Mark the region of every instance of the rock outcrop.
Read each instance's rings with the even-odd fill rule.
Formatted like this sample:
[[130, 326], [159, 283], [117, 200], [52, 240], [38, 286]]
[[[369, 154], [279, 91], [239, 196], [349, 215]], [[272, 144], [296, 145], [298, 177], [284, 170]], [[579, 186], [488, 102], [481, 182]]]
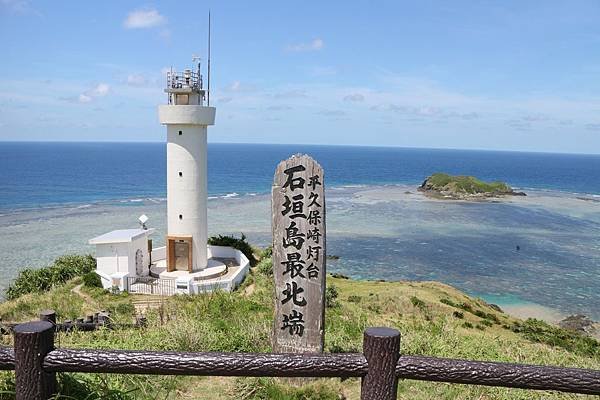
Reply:
[[600, 333], [598, 329], [598, 323], [592, 320], [588, 317], [584, 315], [580, 314], [571, 315], [559, 322], [559, 326], [564, 329], [575, 331], [585, 335], [594, 337], [598, 337]]

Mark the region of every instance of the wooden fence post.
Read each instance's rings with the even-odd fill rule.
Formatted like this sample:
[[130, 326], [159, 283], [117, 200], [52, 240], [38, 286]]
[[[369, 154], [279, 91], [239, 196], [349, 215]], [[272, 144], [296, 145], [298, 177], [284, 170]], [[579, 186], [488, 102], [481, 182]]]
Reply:
[[367, 375], [362, 378], [361, 389], [361, 400], [397, 400], [397, 388], [398, 380], [396, 376], [396, 366], [399, 358], [400, 342], [400, 333], [395, 329], [380, 327], [366, 329], [364, 334], [363, 351], [368, 363], [368, 370]]
[[44, 310], [40, 312], [40, 314], [39, 319], [42, 321], [46, 321], [50, 322], [54, 325], [56, 325], [56, 314], [54, 310], [47, 309], [49, 310]]
[[54, 349], [54, 335], [55, 327], [51, 322], [45, 321], [36, 321], [17, 325], [14, 329], [15, 376], [15, 386], [16, 400], [47, 400], [56, 393], [56, 373], [43, 372], [42, 365], [45, 355]]

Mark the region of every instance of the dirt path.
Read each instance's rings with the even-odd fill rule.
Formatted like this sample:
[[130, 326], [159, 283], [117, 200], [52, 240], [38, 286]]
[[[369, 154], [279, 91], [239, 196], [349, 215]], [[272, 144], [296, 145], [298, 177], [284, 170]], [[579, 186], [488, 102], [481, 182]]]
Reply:
[[256, 284], [252, 283], [244, 289], [244, 293], [242, 294], [247, 297], [252, 295], [255, 289], [255, 285]]
[[83, 299], [85, 303], [89, 305], [92, 304], [96, 304], [95, 300], [93, 299], [88, 295], [82, 292], [81, 289], [83, 285], [83, 283], [76, 286], [72, 289], [72, 292], [78, 295]]

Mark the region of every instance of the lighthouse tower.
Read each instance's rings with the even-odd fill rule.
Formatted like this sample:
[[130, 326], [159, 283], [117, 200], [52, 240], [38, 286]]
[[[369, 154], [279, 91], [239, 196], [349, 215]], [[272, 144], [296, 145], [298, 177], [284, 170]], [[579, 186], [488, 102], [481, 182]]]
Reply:
[[207, 254], [207, 127], [214, 124], [216, 109], [204, 104], [208, 93], [203, 87], [203, 80], [198, 62], [197, 71], [188, 68], [181, 72], [171, 70], [167, 75], [167, 86], [164, 91], [168, 94], [168, 104], [159, 106], [158, 111], [160, 123], [167, 126], [167, 209], [168, 231], [166, 241], [166, 260], [168, 272], [178, 271], [197, 272], [205, 269], [208, 265]]

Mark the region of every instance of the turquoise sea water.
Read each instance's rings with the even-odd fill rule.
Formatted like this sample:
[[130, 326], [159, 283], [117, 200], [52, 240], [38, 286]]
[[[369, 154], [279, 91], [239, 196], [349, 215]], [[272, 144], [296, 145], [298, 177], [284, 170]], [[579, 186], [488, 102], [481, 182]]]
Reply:
[[[246, 233], [253, 242], [267, 246], [270, 241], [270, 202], [267, 194], [277, 161], [297, 152], [309, 153], [324, 166], [327, 180], [328, 252], [342, 257], [328, 264], [329, 272], [341, 272], [356, 278], [398, 280], [406, 279], [438, 280], [501, 303], [532, 302], [566, 313], [581, 312], [600, 320], [600, 177], [600, 156], [592, 156], [436, 150], [303, 146], [237, 145], [209, 144], [209, 233]], [[89, 238], [113, 229], [135, 227], [140, 213], [150, 215], [150, 225], [158, 230], [154, 238], [157, 244], [163, 243], [166, 221], [164, 144], [100, 144], [0, 143], [0, 287], [4, 288], [24, 265], [41, 265], [66, 252], [94, 251], [86, 242]], [[500, 179], [527, 191], [530, 196], [498, 202], [476, 203], [437, 201], [425, 198], [414, 190], [421, 180], [435, 171], [476, 175], [484, 179]]]

